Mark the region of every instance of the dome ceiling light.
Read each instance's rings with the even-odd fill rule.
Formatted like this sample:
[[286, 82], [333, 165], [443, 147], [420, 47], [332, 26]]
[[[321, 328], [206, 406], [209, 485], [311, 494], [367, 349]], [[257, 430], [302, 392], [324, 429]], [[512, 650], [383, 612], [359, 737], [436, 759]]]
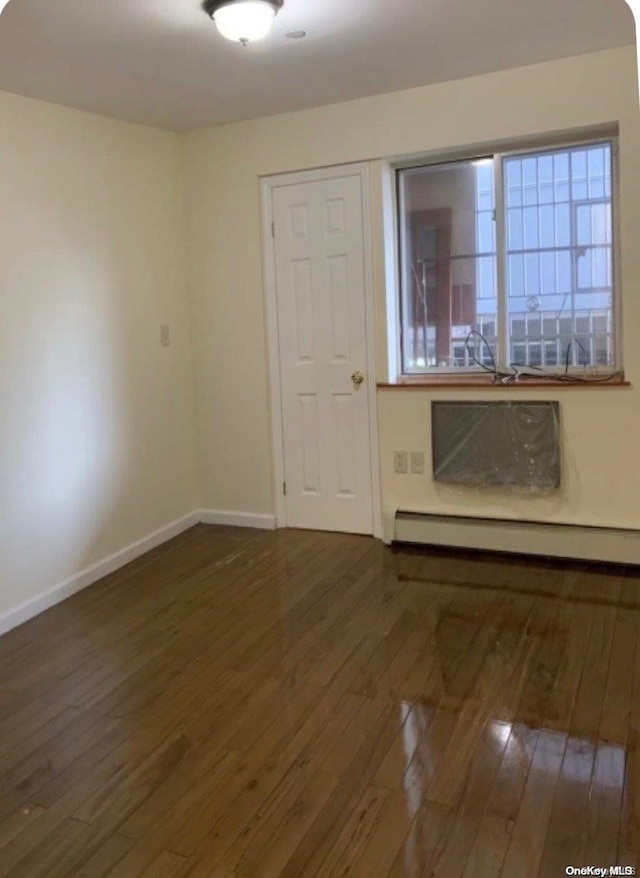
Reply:
[[636, 34], [636, 53], [637, 57], [638, 79], [640, 85], [640, 0], [626, 0], [627, 4], [630, 8], [633, 14], [634, 18]]
[[283, 4], [283, 0], [211, 0], [205, 4], [206, 11], [213, 19], [221, 35], [233, 41], [239, 42], [246, 46], [250, 42], [264, 38], [269, 33], [275, 16]]

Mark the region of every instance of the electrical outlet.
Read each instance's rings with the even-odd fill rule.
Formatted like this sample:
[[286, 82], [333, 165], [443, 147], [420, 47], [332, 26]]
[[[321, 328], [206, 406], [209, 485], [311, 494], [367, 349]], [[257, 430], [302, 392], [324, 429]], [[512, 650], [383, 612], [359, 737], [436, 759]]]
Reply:
[[167, 323], [160, 326], [160, 339], [161, 345], [166, 347], [170, 346], [170, 327]]
[[408, 453], [405, 451], [394, 451], [394, 472], [401, 474], [408, 474]]
[[413, 474], [424, 474], [425, 460], [424, 451], [410, 451], [410, 472]]

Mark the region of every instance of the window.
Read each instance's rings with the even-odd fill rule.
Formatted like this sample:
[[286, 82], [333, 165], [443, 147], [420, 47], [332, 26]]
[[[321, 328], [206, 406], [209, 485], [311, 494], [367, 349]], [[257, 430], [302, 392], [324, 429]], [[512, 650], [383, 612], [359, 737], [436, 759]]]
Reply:
[[485, 370], [516, 371], [583, 371], [587, 366], [613, 371], [619, 359], [616, 349], [612, 183], [613, 142], [609, 141], [511, 154], [398, 170], [401, 302], [402, 369], [404, 374]]

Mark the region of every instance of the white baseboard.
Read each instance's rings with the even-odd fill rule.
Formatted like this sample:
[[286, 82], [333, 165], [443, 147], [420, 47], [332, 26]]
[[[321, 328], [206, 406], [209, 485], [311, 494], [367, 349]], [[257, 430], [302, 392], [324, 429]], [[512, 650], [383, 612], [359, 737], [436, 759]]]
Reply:
[[640, 560], [640, 531], [613, 529], [599, 527], [511, 520], [489, 519], [398, 512], [393, 519], [393, 540], [403, 542], [482, 550], [626, 564], [638, 564]]
[[[529, 522], [510, 522], [398, 513], [385, 516], [385, 541], [396, 540], [471, 548], [520, 552], [636, 564], [640, 555], [640, 531], [624, 531], [561, 525], [545, 525]], [[4, 634], [199, 523], [271, 530], [277, 528], [275, 515], [207, 509], [200, 509], [177, 519], [0, 615], [0, 635]]]
[[198, 513], [192, 512], [174, 521], [90, 566], [0, 615], [0, 636], [18, 626], [136, 559], [198, 523], [200, 519]]
[[162, 544], [198, 523], [226, 525], [269, 530], [275, 529], [276, 521], [275, 516], [265, 514], [245, 513], [217, 510], [197, 510], [171, 522], [163, 527], [90, 566], [0, 615], [0, 636], [64, 600]]
[[274, 515], [255, 513], [248, 513], [232, 511], [208, 509], [203, 509], [198, 512], [199, 521], [206, 524], [221, 525], [259, 529], [272, 530], [276, 529], [276, 519]]

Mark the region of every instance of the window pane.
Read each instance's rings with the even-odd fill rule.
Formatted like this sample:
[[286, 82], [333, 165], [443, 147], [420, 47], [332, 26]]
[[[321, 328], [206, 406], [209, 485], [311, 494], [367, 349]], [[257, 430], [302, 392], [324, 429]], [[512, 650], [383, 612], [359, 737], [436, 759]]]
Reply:
[[572, 255], [570, 250], [558, 250], [556, 253], [557, 279], [557, 285], [556, 292], [563, 295], [571, 294], [572, 284], [572, 278], [571, 261]]
[[540, 286], [541, 284], [541, 294], [544, 296], [550, 296], [556, 294], [556, 273], [555, 256], [553, 252], [545, 252], [541, 254], [540, 262], [541, 270]]
[[[528, 296], [536, 296], [540, 293], [539, 276], [539, 251], [525, 254], [525, 288], [524, 293]], [[516, 291], [518, 293], [522, 296], [522, 291]]]
[[565, 152], [558, 152], [553, 155], [554, 167], [555, 203], [567, 202], [569, 199], [569, 154]]
[[485, 299], [495, 298], [496, 294], [495, 277], [495, 256], [484, 256], [478, 259], [478, 297]]
[[[401, 296], [403, 372], [420, 373], [436, 368], [476, 368], [475, 358], [489, 366], [495, 353], [497, 333], [496, 246], [495, 232], [494, 163], [490, 158], [399, 171]], [[489, 348], [475, 337], [468, 339], [473, 330], [487, 337]]]
[[605, 157], [603, 148], [598, 147], [588, 150], [587, 155], [587, 169], [589, 194], [589, 198], [603, 198], [605, 194]]
[[477, 248], [479, 253], [495, 253], [495, 222], [493, 216], [493, 210], [489, 211], [482, 211], [478, 212], [477, 228], [478, 232]]
[[507, 236], [509, 249], [513, 251], [521, 250], [524, 245], [523, 216], [523, 212], [521, 208], [508, 208]]
[[507, 197], [508, 207], [518, 207], [522, 205], [522, 188], [521, 161], [515, 158], [510, 164], [507, 170], [506, 177]]
[[541, 367], [596, 365], [614, 365], [613, 309], [611, 174], [611, 145], [598, 143], [505, 158], [506, 288], [510, 335], [510, 362]]
[[524, 209], [523, 214], [524, 238], [524, 249], [529, 250], [535, 249], [539, 247], [538, 224], [538, 207], [529, 207]]
[[569, 203], [561, 203], [555, 205], [555, 243], [557, 247], [568, 247], [571, 243], [571, 211]]
[[554, 219], [555, 215], [553, 205], [544, 205], [539, 208], [539, 219], [538, 217], [540, 240], [540, 246], [544, 248], [553, 248], [555, 244], [555, 223]]
[[573, 200], [576, 201], [587, 198], [587, 161], [586, 150], [574, 150], [571, 154], [572, 197]]
[[550, 154], [540, 157], [538, 164], [539, 180], [539, 204], [551, 204], [554, 200], [553, 177], [553, 158]]
[[532, 205], [538, 203], [537, 190], [538, 179], [537, 174], [537, 157], [525, 157], [522, 162], [522, 197], [524, 205]]

